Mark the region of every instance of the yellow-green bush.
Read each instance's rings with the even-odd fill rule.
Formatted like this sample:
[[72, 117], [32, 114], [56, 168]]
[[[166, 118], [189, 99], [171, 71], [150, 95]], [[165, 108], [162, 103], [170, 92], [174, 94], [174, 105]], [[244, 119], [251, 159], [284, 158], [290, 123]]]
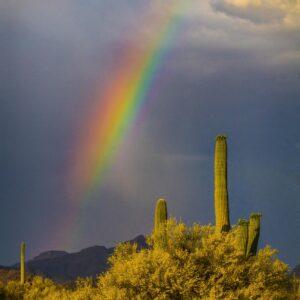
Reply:
[[101, 299], [98, 291], [95, 287], [91, 279], [78, 279], [76, 282], [74, 287], [70, 288], [65, 287], [61, 285], [55, 283], [49, 279], [37, 276], [36, 276], [29, 280], [23, 285], [18, 281], [11, 281], [6, 285], [0, 286], [0, 290], [2, 293], [2, 299], [13, 300], [58, 300], [94, 300]]
[[137, 251], [137, 245], [124, 244], [119, 246], [114, 255], [110, 258], [111, 268], [106, 273], [99, 277], [98, 287], [103, 299], [267, 299], [291, 299], [292, 280], [288, 275], [288, 266], [276, 258], [276, 251], [268, 247], [259, 251], [257, 256], [246, 259], [237, 246], [235, 230], [225, 233], [214, 233], [213, 226], [202, 226], [196, 225], [189, 227], [182, 223], [178, 223], [173, 220], [169, 220], [163, 233], [167, 235], [167, 242], [161, 247], [156, 247], [156, 241], [160, 242], [161, 238], [156, 231], [149, 239], [150, 248]]
[[298, 287], [298, 281], [289, 276], [287, 265], [276, 258], [276, 250], [266, 247], [258, 252], [256, 256], [247, 257], [241, 252], [238, 238], [238, 231], [234, 228], [229, 232], [216, 233], [213, 226], [201, 226], [196, 224], [190, 227], [172, 219], [167, 221], [162, 231], [155, 231], [148, 239], [149, 248], [139, 251], [136, 244], [123, 243], [118, 246], [110, 259], [111, 268], [94, 282], [90, 279], [80, 279], [72, 286], [64, 286], [53, 283], [51, 280], [40, 277], [29, 278], [23, 286], [19, 281], [11, 281], [5, 285], [0, 285], [0, 294], [5, 295], [3, 299], [46, 300], [93, 300], [162, 299], [199, 299], [210, 300], [225, 299], [256, 300], [297, 299]]

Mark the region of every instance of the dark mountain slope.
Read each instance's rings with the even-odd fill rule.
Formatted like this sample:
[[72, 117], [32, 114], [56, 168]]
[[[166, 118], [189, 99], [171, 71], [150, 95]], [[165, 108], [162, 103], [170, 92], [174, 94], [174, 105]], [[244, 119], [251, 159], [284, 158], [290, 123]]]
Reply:
[[293, 270], [293, 273], [297, 276], [295, 277], [299, 277], [300, 279], [300, 264], [296, 266]]
[[[87, 248], [75, 253], [70, 253], [63, 251], [51, 251], [43, 252], [31, 260], [30, 260], [25, 264], [29, 273], [45, 276], [59, 282], [73, 281], [78, 277], [95, 277], [108, 268], [107, 259], [114, 252], [114, 247], [110, 248], [107, 248], [103, 246], [95, 246]], [[133, 243], [137, 243], [140, 248], [145, 248], [146, 244], [144, 236], [141, 235], [128, 242]], [[12, 268], [17, 269], [20, 264], [16, 264]]]

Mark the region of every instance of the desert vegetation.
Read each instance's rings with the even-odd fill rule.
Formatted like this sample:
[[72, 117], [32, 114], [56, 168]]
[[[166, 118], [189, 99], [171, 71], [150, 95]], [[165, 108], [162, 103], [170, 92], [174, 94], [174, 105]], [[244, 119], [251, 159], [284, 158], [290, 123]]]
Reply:
[[269, 246], [258, 249], [261, 221], [261, 213], [252, 213], [248, 219], [240, 219], [236, 225], [231, 225], [230, 218], [227, 183], [227, 149], [226, 136], [217, 136], [215, 150], [215, 189], [214, 193], [215, 213], [215, 225], [194, 224], [190, 227], [184, 223], [168, 216], [167, 202], [163, 199], [159, 199], [156, 204], [154, 216], [154, 227], [151, 234], [147, 236], [147, 248], [139, 249], [137, 244], [122, 243], [117, 246], [113, 254], [109, 259], [110, 268], [96, 279], [87, 278], [83, 279], [78, 278], [76, 282], [63, 285], [55, 283], [49, 279], [37, 276], [25, 276], [25, 243], [21, 245], [20, 279], [0, 283], [0, 294], [3, 299], [88, 299], [183, 299], [251, 299], [261, 299], [265, 300], [274, 299], [299, 299], [299, 281], [291, 275], [288, 266], [277, 258], [277, 251]]
[[139, 250], [136, 244], [121, 243], [109, 259], [111, 267], [108, 271], [100, 275], [96, 280], [88, 279], [78, 279], [74, 284], [60, 285], [53, 282], [49, 279], [36, 276], [29, 278], [23, 285], [18, 281], [11, 281], [0, 287], [3, 299], [128, 299], [284, 299], [297, 299], [296, 281], [290, 276], [288, 266], [276, 257], [277, 251], [268, 246], [258, 251], [256, 255], [247, 257], [240, 251], [239, 232], [239, 226], [233, 226], [229, 232], [216, 233], [214, 226], [194, 224], [190, 227], [172, 218], [160, 225], [160, 230], [155, 230], [148, 238], [148, 248]]

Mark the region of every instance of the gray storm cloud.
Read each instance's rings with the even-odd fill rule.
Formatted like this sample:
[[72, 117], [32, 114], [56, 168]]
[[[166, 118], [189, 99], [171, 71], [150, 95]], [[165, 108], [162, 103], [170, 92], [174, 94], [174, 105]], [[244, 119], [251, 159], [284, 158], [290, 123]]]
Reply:
[[[169, 10], [165, 6], [173, 1], [156, 0], [157, 5], [149, 6], [148, 0], [26, 1], [0, 1], [0, 63], [1, 67], [0, 132], [0, 189], [1, 193], [0, 234], [5, 242], [0, 250], [0, 264], [14, 263], [18, 258], [19, 241], [26, 239], [29, 245], [29, 256], [51, 249], [77, 250], [90, 245], [130, 239], [137, 234], [149, 232], [152, 226], [153, 209], [156, 197], [163, 196], [167, 198], [171, 214], [188, 222], [213, 223], [213, 143], [216, 134], [225, 132], [229, 135], [230, 200], [233, 222], [250, 211], [260, 210], [263, 214], [263, 244], [268, 243], [279, 249], [282, 256], [292, 264], [299, 263], [299, 245], [295, 239], [299, 225], [299, 200], [300, 187], [294, 175], [299, 173], [299, 98], [300, 46], [299, 25], [299, 1], [276, 1], [192, 0], [184, 13], [176, 35], [151, 87], [153, 92], [146, 101], [147, 113], [143, 122], [139, 123], [139, 134], [124, 142], [120, 150], [123, 159], [116, 158], [105, 180], [105, 185], [86, 204], [81, 216], [82, 234], [71, 248], [67, 249], [60, 238], [49, 238], [60, 234], [60, 220], [64, 220], [72, 208], [72, 201], [66, 193], [64, 183], [68, 179], [65, 166], [73, 149], [84, 115], [94, 101], [91, 96], [98, 81], [106, 77], [117, 65], [124, 47], [137, 32], [143, 37], [156, 33], [151, 26], [143, 27], [144, 15], [153, 15], [153, 19]], [[276, 221], [282, 218], [282, 211], [286, 217], [283, 223]]]

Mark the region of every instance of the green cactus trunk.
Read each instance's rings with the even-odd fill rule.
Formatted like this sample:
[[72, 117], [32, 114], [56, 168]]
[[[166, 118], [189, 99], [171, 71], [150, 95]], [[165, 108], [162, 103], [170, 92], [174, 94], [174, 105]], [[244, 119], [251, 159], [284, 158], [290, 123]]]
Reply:
[[25, 282], [25, 253], [26, 247], [25, 242], [22, 242], [21, 245], [20, 262], [20, 283], [23, 285]]
[[237, 231], [237, 245], [239, 250], [242, 255], [246, 257], [247, 253], [248, 235], [248, 228], [249, 222], [246, 220], [242, 219], [240, 220], [239, 221], [236, 229]]
[[261, 214], [257, 213], [253, 214], [251, 214], [249, 221], [248, 232], [248, 236], [247, 253], [247, 257], [256, 255], [258, 247], [259, 238], [260, 232], [260, 228]]
[[227, 181], [227, 144], [225, 136], [217, 136], [216, 140], [215, 149], [214, 174], [214, 193], [215, 215], [215, 224], [217, 232], [230, 231], [229, 208], [228, 198]]
[[157, 231], [161, 228], [163, 224], [167, 221], [168, 217], [167, 208], [167, 204], [165, 200], [161, 198], [160, 200], [159, 198], [156, 204], [155, 213], [154, 230]]

